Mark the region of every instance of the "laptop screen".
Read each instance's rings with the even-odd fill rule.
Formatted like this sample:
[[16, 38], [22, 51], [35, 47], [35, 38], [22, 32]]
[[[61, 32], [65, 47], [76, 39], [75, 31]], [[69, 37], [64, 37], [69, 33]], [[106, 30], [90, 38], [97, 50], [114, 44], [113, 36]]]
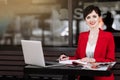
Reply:
[[28, 64], [40, 66], [44, 66], [43, 67], [45, 66], [45, 61], [43, 52], [42, 45], [41, 41], [37, 41], [27, 40], [21, 40], [22, 47], [24, 58], [25, 63]]

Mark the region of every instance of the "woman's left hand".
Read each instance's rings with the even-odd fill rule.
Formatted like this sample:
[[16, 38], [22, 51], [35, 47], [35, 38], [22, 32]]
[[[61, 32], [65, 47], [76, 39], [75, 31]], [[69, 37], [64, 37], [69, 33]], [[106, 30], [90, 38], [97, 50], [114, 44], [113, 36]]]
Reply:
[[84, 57], [86, 58], [82, 58], [81, 61], [86, 62], [95, 62], [95, 60], [96, 59], [92, 58]]

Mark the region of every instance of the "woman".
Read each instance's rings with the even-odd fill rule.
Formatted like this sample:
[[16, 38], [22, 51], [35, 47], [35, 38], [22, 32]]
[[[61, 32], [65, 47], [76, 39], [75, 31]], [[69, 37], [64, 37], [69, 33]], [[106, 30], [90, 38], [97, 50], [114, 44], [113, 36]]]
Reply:
[[[62, 55], [58, 58], [61, 60], [76, 59], [80, 59], [81, 61], [90, 62], [110, 62], [115, 61], [115, 48], [113, 35], [109, 32], [106, 32], [101, 29], [99, 25], [101, 24], [101, 13], [100, 9], [97, 6], [91, 5], [85, 8], [83, 13], [84, 17], [85, 20], [90, 29], [89, 31], [80, 33], [78, 43], [78, 47], [77, 47], [75, 55], [72, 57], [71, 57], [64, 55]], [[113, 74], [109, 76], [96, 76], [95, 75], [94, 80], [114, 80], [114, 76]]]

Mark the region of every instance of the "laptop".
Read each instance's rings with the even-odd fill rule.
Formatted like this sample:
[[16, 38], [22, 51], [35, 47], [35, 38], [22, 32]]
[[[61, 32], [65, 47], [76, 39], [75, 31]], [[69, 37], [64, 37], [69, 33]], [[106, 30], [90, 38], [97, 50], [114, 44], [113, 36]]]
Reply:
[[64, 65], [57, 62], [48, 62], [50, 61], [45, 62], [43, 51], [42, 46], [42, 42], [40, 41], [24, 40], [21, 40], [22, 49], [24, 58], [25, 64], [34, 65], [44, 67], [46, 67], [59, 66]]

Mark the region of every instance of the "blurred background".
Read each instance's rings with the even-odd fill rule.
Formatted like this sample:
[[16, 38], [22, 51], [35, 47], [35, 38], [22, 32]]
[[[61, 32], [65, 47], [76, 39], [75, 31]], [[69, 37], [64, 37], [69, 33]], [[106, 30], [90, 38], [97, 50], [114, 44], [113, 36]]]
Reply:
[[79, 33], [85, 31], [89, 30], [89, 29], [85, 22], [84, 23], [82, 12], [85, 7], [91, 4], [97, 5], [101, 9], [104, 22], [105, 23], [103, 28], [104, 30], [112, 32], [115, 38], [116, 47], [119, 48], [120, 48], [120, 6], [120, 0], [0, 0], [0, 45], [19, 45], [22, 43], [20, 42], [22, 39], [31, 40], [41, 40], [44, 47], [45, 46], [76, 46]]

